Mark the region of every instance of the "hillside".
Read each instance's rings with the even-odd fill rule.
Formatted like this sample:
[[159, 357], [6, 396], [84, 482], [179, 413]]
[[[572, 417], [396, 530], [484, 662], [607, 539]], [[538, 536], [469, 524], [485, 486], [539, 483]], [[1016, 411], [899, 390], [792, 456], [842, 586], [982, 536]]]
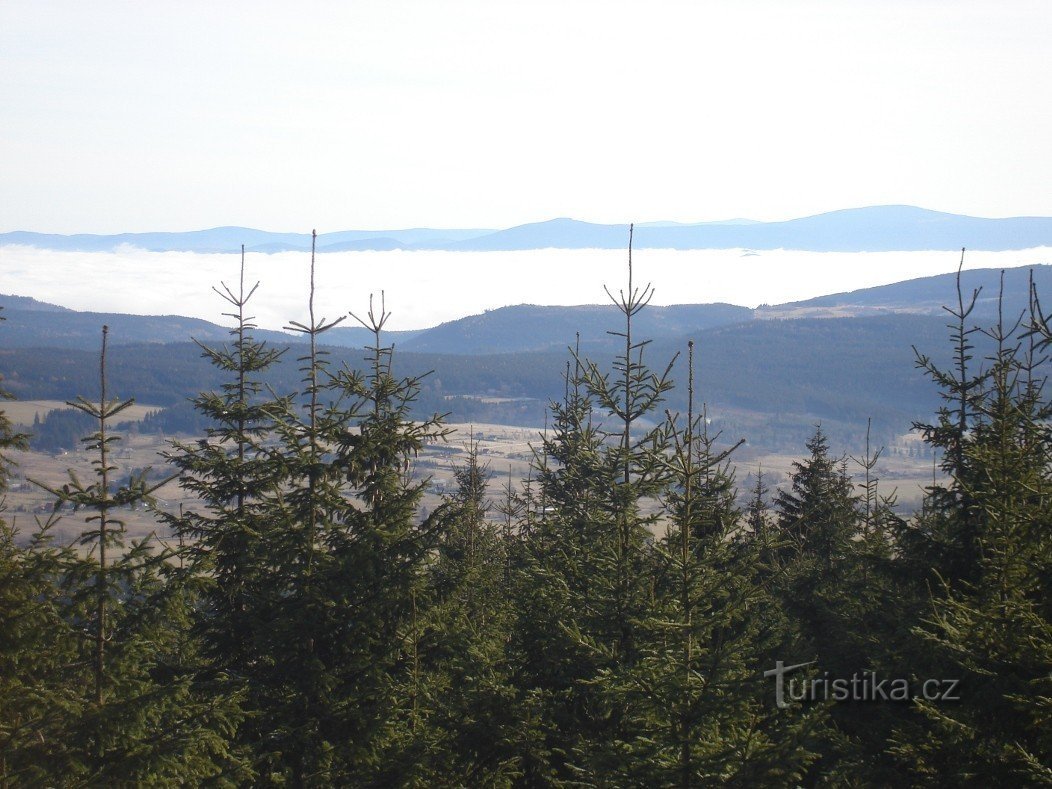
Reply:
[[[616, 322], [616, 310], [608, 304], [571, 306], [518, 305], [499, 308], [420, 330], [388, 332], [387, 337], [402, 351], [447, 354], [493, 354], [551, 350], [562, 351], [575, 343], [575, 333], [580, 332], [583, 351], [590, 352], [616, 347], [616, 341], [608, 332]], [[953, 273], [753, 309], [730, 304], [650, 306], [639, 315], [637, 328], [643, 335], [657, 340], [677, 338], [693, 331], [746, 322], [756, 318], [855, 317], [899, 313], [942, 316], [942, 305], [956, 297]], [[207, 344], [226, 341], [229, 329], [203, 320], [178, 316], [144, 316], [73, 311], [20, 296], [0, 295], [6, 318], [0, 346], [11, 348], [51, 347], [90, 350], [98, 346], [100, 325], [111, 326], [111, 344], [168, 343], [196, 339]], [[1039, 292], [1052, 293], [1052, 264], [1005, 270], [1005, 315], [1015, 314], [1026, 307], [1027, 279], [1031, 270]], [[1000, 275], [999, 269], [977, 269], [963, 272], [962, 285], [966, 293], [981, 288], [975, 319], [991, 320], [996, 314]], [[328, 345], [361, 349], [372, 339], [369, 331], [355, 325], [342, 325], [325, 334]], [[280, 345], [297, 341], [289, 332], [258, 330], [257, 337]]]
[[[175, 315], [137, 315], [76, 311], [42, 302], [28, 297], [0, 294], [0, 302], [6, 322], [3, 327], [2, 346], [10, 348], [56, 348], [89, 350], [98, 347], [101, 327], [105, 325], [110, 327], [109, 341], [111, 345], [180, 343], [192, 338], [206, 344], [222, 343], [230, 338], [230, 329], [201, 319]], [[342, 325], [333, 329], [326, 337], [336, 346], [361, 347], [370, 341], [371, 333], [362, 327]], [[254, 334], [260, 339], [281, 345], [297, 341], [296, 335], [289, 332], [259, 329]], [[418, 331], [390, 332], [391, 340], [398, 341], [415, 336]]]
[[[527, 305], [510, 306], [445, 323], [417, 334], [400, 345], [404, 350], [419, 352], [476, 354], [564, 349], [575, 344], [575, 333], [580, 333], [582, 351], [611, 347], [612, 339], [608, 332], [616, 321], [617, 310], [610, 304], [567, 307]], [[637, 328], [643, 335], [653, 337], [670, 337], [701, 329], [751, 320], [753, 311], [748, 308], [727, 304], [652, 306], [640, 313]]]
[[[867, 417], [872, 417], [879, 434], [888, 436], [906, 431], [912, 420], [929, 415], [938, 403], [928, 382], [914, 369], [911, 343], [946, 360], [944, 319], [931, 316], [903, 315], [863, 318], [757, 321], [690, 332], [697, 348], [699, 396], [708, 403], [722, 428], [772, 448], [797, 444], [820, 421], [847, 446], [861, 437]], [[566, 350], [475, 355], [396, 352], [398, 375], [417, 375], [431, 371], [416, 406], [418, 413], [451, 412], [454, 420], [543, 426], [547, 401], [563, 396]], [[161, 406], [178, 406], [198, 391], [217, 388], [223, 376], [206, 362], [197, 346], [186, 342], [163, 345], [125, 345], [112, 347], [108, 360], [111, 391]], [[95, 350], [8, 348], [0, 350], [0, 365], [7, 387], [20, 399], [69, 399], [88, 390], [98, 362]], [[294, 345], [265, 380], [278, 391], [298, 390], [298, 349]], [[688, 335], [655, 341], [645, 353], [655, 367], [686, 351]], [[350, 349], [330, 347], [331, 364], [362, 367], [364, 354]], [[675, 410], [686, 408], [682, 386], [671, 395], [668, 405]], [[588, 355], [602, 365], [609, 365], [613, 353], [608, 348]], [[673, 374], [678, 379], [684, 375], [682, 359]]]
[[[696, 341], [699, 395], [710, 407], [719, 427], [754, 443], [776, 448], [799, 446], [818, 421], [846, 447], [860, 439], [867, 418], [872, 418], [878, 435], [886, 437], [906, 432], [913, 420], [927, 418], [939, 404], [930, 383], [915, 369], [913, 346], [947, 363], [946, 317], [939, 305], [955, 297], [953, 275], [943, 275], [755, 311], [726, 304], [649, 307], [638, 316], [635, 337], [652, 339], [645, 355], [656, 368], [685, 351], [688, 338]], [[430, 372], [416, 406], [418, 413], [451, 412], [454, 420], [543, 426], [547, 402], [562, 397], [569, 348], [581, 332], [581, 354], [608, 366], [621, 341], [609, 333], [620, 328], [619, 315], [611, 306], [552, 307], [520, 304], [457, 320], [423, 331], [387, 335], [397, 345], [396, 366], [399, 375], [418, 375]], [[214, 345], [229, 340], [228, 330], [206, 322], [172, 316], [131, 316], [76, 312], [15, 297], [0, 297], [8, 319], [0, 329], [0, 368], [8, 388], [20, 399], [63, 400], [87, 393], [95, 376], [100, 325], [111, 325], [110, 379], [113, 392], [174, 409], [167, 429], [175, 429], [188, 415], [185, 398], [220, 385], [221, 377], [189, 337]], [[257, 332], [275, 346], [292, 346], [266, 380], [277, 392], [299, 389], [297, 337], [277, 332]], [[363, 365], [364, 329], [337, 328], [322, 335], [333, 365]], [[974, 320], [988, 324], [996, 315], [999, 270], [975, 270], [963, 276], [964, 289], [983, 288]], [[1004, 311], [1011, 318], [1026, 302], [1028, 270], [1006, 271]], [[1052, 266], [1033, 269], [1039, 291], [1052, 292]], [[669, 408], [684, 409], [682, 389], [670, 394]], [[983, 339], [976, 334], [976, 359], [984, 354]], [[684, 376], [681, 363], [673, 375]]]
[[[922, 278], [844, 293], [832, 294], [803, 301], [762, 308], [755, 313], [757, 318], [860, 315], [888, 312], [909, 312], [921, 314], [944, 315], [943, 305], [956, 297], [955, 273]], [[1031, 274], [1038, 293], [1052, 294], [1052, 265], [1004, 269], [1002, 308], [1006, 316], [1015, 315], [1028, 307], [1028, 284]], [[974, 316], [990, 319], [996, 316], [1000, 291], [1000, 269], [975, 269], [962, 271], [960, 283], [964, 297], [969, 299], [973, 291], [979, 291]]]

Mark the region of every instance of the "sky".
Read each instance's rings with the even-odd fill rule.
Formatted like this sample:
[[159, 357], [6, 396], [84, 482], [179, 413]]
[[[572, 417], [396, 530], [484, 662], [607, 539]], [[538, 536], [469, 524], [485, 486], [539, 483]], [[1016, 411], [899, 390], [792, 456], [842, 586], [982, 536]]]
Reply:
[[0, 15], [0, 230], [103, 233], [188, 230], [227, 225], [286, 231], [443, 227], [498, 228], [563, 216], [597, 222], [718, 220], [736, 217], [773, 221], [862, 205], [905, 204], [979, 216], [1052, 215], [1052, 72], [1048, 59], [1052, 6], [1047, 0], [780, 0], [605, 2], [399, 1], [316, 2], [2, 0]]

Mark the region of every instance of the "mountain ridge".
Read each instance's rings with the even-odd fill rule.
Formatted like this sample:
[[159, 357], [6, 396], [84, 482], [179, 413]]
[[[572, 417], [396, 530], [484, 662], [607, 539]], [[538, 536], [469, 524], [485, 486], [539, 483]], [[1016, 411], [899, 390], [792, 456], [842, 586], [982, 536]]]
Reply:
[[[866, 420], [872, 418], [875, 441], [888, 441], [908, 430], [913, 421], [931, 417], [939, 397], [916, 366], [913, 347], [932, 354], [939, 366], [951, 364], [951, 349], [946, 343], [948, 318], [930, 303], [934, 294], [942, 304], [956, 298], [953, 272], [755, 310], [727, 304], [651, 306], [637, 316], [635, 337], [648, 339], [646, 358], [661, 364], [683, 353], [690, 339], [698, 350], [697, 393], [712, 409], [715, 429], [746, 437], [752, 445], [783, 449], [801, 445], [818, 422], [845, 447], [865, 435]], [[457, 421], [543, 426], [548, 403], [564, 392], [568, 347], [576, 346], [575, 331], [581, 331], [581, 355], [608, 369], [624, 340], [608, 334], [624, 325], [613, 305], [552, 307], [517, 305], [459, 319], [413, 334], [385, 337], [397, 345], [398, 375], [425, 375], [417, 409], [422, 414], [450, 412]], [[0, 366], [6, 387], [22, 399], [71, 399], [97, 370], [100, 323], [111, 323], [110, 375], [114, 390], [171, 410], [165, 430], [191, 429], [178, 420], [189, 411], [185, 397], [222, 385], [222, 376], [186, 336], [211, 344], [230, 341], [229, 329], [193, 319], [158, 316], [122, 316], [54, 310], [54, 306], [21, 298], [22, 309], [3, 310], [8, 320], [0, 328]], [[964, 271], [966, 297], [976, 287], [984, 289], [971, 320], [985, 327], [996, 321], [1001, 269]], [[337, 334], [341, 327], [321, 336], [332, 363], [360, 368], [366, 361], [365, 338]], [[1029, 293], [1029, 269], [1005, 271], [1004, 315], [1010, 323]], [[297, 346], [265, 378], [278, 391], [295, 391], [300, 377]], [[1052, 289], [1052, 265], [1032, 267], [1038, 292]], [[255, 337], [292, 347], [300, 337], [259, 330]], [[991, 352], [989, 336], [976, 333], [974, 355], [979, 360]], [[142, 341], [147, 332], [165, 331], [179, 340], [161, 344]], [[668, 407], [674, 411], [685, 408], [682, 387], [669, 395]], [[63, 321], [73, 322], [68, 337], [63, 338]], [[684, 376], [682, 358], [673, 375]], [[0, 296], [0, 307], [13, 299]]]
[[[681, 223], [658, 221], [637, 224], [634, 241], [636, 248], [703, 249], [791, 249], [820, 252], [912, 251], [960, 249], [963, 245], [974, 250], [995, 251], [1052, 246], [1052, 217], [1029, 216], [996, 218], [971, 217], [901, 204], [840, 209], [798, 218], [769, 222], [736, 219], [713, 222]], [[550, 248], [624, 248], [627, 242], [628, 223], [601, 224], [563, 217], [498, 229], [455, 229], [411, 228], [399, 230], [345, 230], [318, 234], [317, 247], [319, 252], [413, 250], [480, 251], [519, 251]], [[310, 233], [285, 233], [222, 225], [211, 229], [175, 232], [68, 235], [19, 231], [0, 233], [0, 245], [24, 245], [63, 251], [112, 251], [126, 245], [155, 252], [178, 251], [205, 253], [235, 253], [244, 245], [247, 251], [266, 254], [310, 250]]]
[[[616, 308], [609, 303], [569, 306], [521, 304], [502, 307], [448, 321], [420, 330], [385, 332], [385, 337], [402, 351], [462, 355], [529, 352], [562, 351], [579, 340], [584, 351], [609, 349], [613, 341], [607, 330], [616, 325]], [[638, 316], [637, 333], [660, 340], [685, 336], [692, 332], [762, 320], [813, 318], [867, 317], [892, 314], [943, 315], [942, 306], [954, 291], [954, 272], [776, 305], [764, 305], [756, 309], [723, 303], [650, 306]], [[0, 333], [0, 347], [52, 347], [90, 349], [97, 347], [100, 325], [111, 325], [111, 344], [165, 343], [186, 341], [191, 336], [203, 343], [227, 342], [230, 329], [205, 320], [175, 315], [166, 316], [79, 312], [26, 297], [0, 294], [5, 322]], [[1008, 316], [1026, 308], [1031, 275], [1039, 292], [1052, 293], [1052, 264], [1004, 269], [1005, 297], [1002, 307]], [[962, 271], [961, 282], [966, 294], [980, 288], [975, 317], [989, 320], [996, 312], [1002, 269], [988, 268]], [[339, 326], [324, 333], [324, 343], [339, 347], [361, 348], [371, 342], [372, 334], [362, 327]], [[294, 333], [257, 328], [257, 339], [294, 345], [299, 339]]]

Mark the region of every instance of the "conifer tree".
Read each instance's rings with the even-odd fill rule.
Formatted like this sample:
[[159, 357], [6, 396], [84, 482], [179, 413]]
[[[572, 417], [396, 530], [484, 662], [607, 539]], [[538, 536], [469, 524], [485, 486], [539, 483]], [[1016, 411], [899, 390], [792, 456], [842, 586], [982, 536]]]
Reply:
[[[904, 576], [894, 537], [901, 533], [906, 522], [895, 512], [897, 501], [895, 492], [885, 495], [880, 488], [877, 466], [885, 448], [872, 449], [871, 424], [867, 422], [864, 451], [860, 457], [850, 457], [862, 474], [856, 501], [856, 532], [852, 540], [851, 571], [842, 586], [842, 594], [847, 603], [843, 608], [845, 632], [842, 652], [856, 663], [854, 673], [864, 676], [867, 670], [884, 677], [911, 677], [917, 668], [910, 657], [911, 629], [917, 615], [914, 579]], [[851, 739], [850, 753], [842, 754], [834, 774], [873, 784], [894, 784], [910, 780], [888, 756], [895, 730], [914, 715], [908, 705], [900, 703], [873, 703], [854, 705], [841, 703], [834, 707], [832, 719], [844, 736]]]
[[230, 376], [218, 392], [201, 393], [193, 399], [194, 408], [209, 421], [205, 439], [194, 442], [173, 442], [173, 449], [165, 457], [180, 473], [179, 484], [198, 498], [203, 506], [165, 517], [185, 546], [186, 573], [201, 588], [194, 619], [206, 661], [198, 676], [203, 688], [244, 698], [245, 711], [252, 713], [239, 729], [239, 747], [247, 751], [258, 737], [258, 699], [254, 697], [258, 682], [260, 633], [268, 627], [266, 601], [272, 588], [274, 560], [270, 555], [275, 539], [275, 521], [269, 508], [283, 470], [266, 448], [275, 406], [265, 395], [260, 377], [285, 353], [253, 338], [255, 326], [245, 311], [259, 283], [246, 290], [244, 247], [236, 291], [223, 283], [215, 291], [233, 310], [224, 314], [235, 321], [229, 346], [214, 348], [199, 343], [205, 358]]
[[319, 339], [342, 320], [317, 319], [314, 309], [315, 256], [312, 251], [309, 322], [289, 324], [309, 342], [301, 361], [302, 390], [296, 397], [271, 403], [272, 439], [264, 447], [279, 477], [263, 507], [272, 524], [267, 530], [268, 589], [263, 593], [259, 611], [266, 625], [256, 643], [257, 659], [253, 683], [258, 721], [257, 750], [261, 771], [268, 781], [308, 785], [397, 783], [412, 779], [418, 764], [411, 755], [415, 674], [411, 657], [419, 635], [414, 623], [414, 608], [424, 581], [424, 570], [443, 522], [433, 514], [420, 523], [416, 513], [425, 482], [412, 479], [411, 460], [427, 442], [444, 437], [440, 416], [414, 421], [409, 412], [420, 390], [420, 378], [396, 378], [392, 367], [393, 349], [382, 344], [381, 333], [389, 316], [382, 302], [378, 314], [371, 303], [365, 324], [373, 334], [365, 372], [331, 368]]
[[617, 663], [630, 666], [636, 658], [634, 624], [647, 600], [647, 582], [642, 573], [643, 546], [651, 536], [650, 527], [657, 521], [657, 515], [644, 513], [641, 506], [644, 499], [661, 493], [667, 481], [664, 453], [670, 444], [666, 426], [663, 422], [634, 436], [633, 431], [640, 419], [655, 411], [673, 385], [670, 375], [675, 360], [670, 361], [661, 375], [654, 372], [644, 363], [644, 349], [651, 342], [633, 337], [633, 318], [650, 302], [654, 292], [649, 284], [640, 290], [633, 285], [632, 258], [632, 229], [630, 225], [629, 235], [628, 287], [615, 298], [607, 288], [608, 296], [625, 318], [624, 330], [610, 333], [623, 339], [623, 350], [615, 359], [612, 373], [603, 373], [593, 361], [585, 364], [584, 381], [598, 408], [610, 422], [609, 426], [600, 428], [605, 440], [601, 456], [604, 463], [613, 473], [614, 484], [608, 494], [615, 539], [611, 550], [599, 553], [600, 566], [597, 581], [609, 583], [600, 593], [607, 598], [599, 603], [609, 611], [608, 632], [592, 643], [609, 651]]
[[[39, 527], [27, 546], [17, 543], [17, 524], [4, 519], [4, 496], [14, 462], [8, 452], [28, 449], [28, 436], [17, 431], [5, 412], [0, 408], [0, 787], [48, 783], [64, 757], [66, 720], [80, 709], [80, 693], [69, 686], [67, 665], [76, 661], [76, 646], [62, 613], [60, 584], [63, 567], [73, 559], [73, 552], [52, 547], [48, 531], [55, 519], [54, 515]], [[8, 392], [0, 387], [0, 400], [13, 399]]]
[[515, 485], [512, 470], [509, 465], [508, 475], [501, 489], [502, 495], [493, 506], [501, 520], [501, 539], [504, 558], [504, 570], [503, 585], [506, 596], [510, 598], [513, 593], [512, 580], [513, 567], [521, 567], [521, 547], [523, 535], [520, 527], [524, 512], [528, 504], [528, 497]]
[[[780, 491], [775, 500], [780, 547], [775, 587], [790, 622], [792, 637], [788, 646], [794, 663], [814, 660], [824, 676], [847, 679], [875, 669], [881, 657], [871, 650], [868, 635], [873, 605], [891, 607], [890, 601], [872, 601], [865, 592], [863, 547], [858, 541], [863, 532], [863, 521], [844, 459], [832, 457], [826, 436], [819, 426], [806, 445], [810, 455], [793, 465], [789, 489]], [[861, 750], [859, 738], [871, 735], [869, 716], [876, 704], [864, 710], [853, 705], [838, 704], [831, 709], [831, 727], [824, 729], [824, 742], [818, 748], [822, 758], [812, 766], [811, 779], [846, 781], [857, 779], [865, 770], [855, 757]]]
[[776, 498], [779, 532], [791, 543], [787, 555], [814, 563], [816, 571], [811, 577], [815, 581], [820, 577], [833, 582], [844, 573], [844, 560], [851, 550], [851, 540], [856, 531], [855, 501], [851, 483], [841, 469], [841, 463], [830, 455], [828, 440], [819, 426], [805, 445], [810, 455], [805, 460], [794, 463], [790, 489], [780, 491]]
[[[963, 785], [1035, 785], [1052, 783], [1052, 739], [1048, 724], [1052, 701], [1052, 614], [1049, 582], [1052, 577], [1052, 542], [1049, 531], [1052, 457], [1048, 424], [1052, 415], [1040, 373], [1046, 342], [1029, 342], [1044, 332], [1038, 304], [1032, 305], [1028, 337], [1019, 337], [1019, 321], [1006, 322], [1000, 311], [997, 326], [984, 332], [994, 344], [982, 386], [970, 390], [969, 406], [976, 417], [953, 434], [948, 430], [928, 431], [929, 442], [950, 448], [949, 479], [931, 513], [941, 531], [959, 540], [948, 543], [941, 568], [966, 568], [959, 576], [936, 576], [929, 612], [914, 631], [918, 641], [916, 653], [928, 656], [927, 667], [944, 681], [954, 681], [955, 698], [921, 698], [916, 704], [924, 719], [920, 725], [901, 727], [895, 753], [917, 781]], [[946, 394], [959, 393], [958, 379], [935, 378]]]
[[745, 519], [750, 535], [761, 541], [769, 532], [771, 528], [771, 510], [768, 498], [770, 490], [765, 480], [762, 466], [757, 468], [755, 482], [750, 491], [751, 496], [745, 512]]
[[180, 628], [187, 624], [189, 596], [173, 575], [169, 554], [149, 538], [126, 543], [118, 509], [151, 502], [153, 492], [169, 480], [152, 485], [146, 482], [148, 469], [130, 478], [128, 484], [114, 488], [111, 446], [121, 439], [111, 431], [111, 419], [132, 405], [133, 400], [109, 399], [106, 384], [107, 327], [103, 327], [99, 371], [100, 393], [98, 403], [81, 398], [69, 404], [96, 419], [99, 428], [84, 441], [94, 454], [95, 482], [84, 483], [70, 470], [70, 481], [58, 489], [42, 486], [55, 496], [57, 504], [68, 503], [89, 513], [79, 543], [89, 550], [86, 558], [71, 554], [61, 568], [62, 612], [80, 658], [68, 667], [71, 687], [87, 688], [75, 709], [65, 709], [65, 757], [51, 765], [58, 780], [96, 785], [218, 779], [222, 776], [245, 776], [240, 761], [231, 754], [227, 742], [241, 714], [232, 699], [200, 692], [186, 666], [187, 652], [195, 647]]
[[720, 435], [709, 435], [705, 412], [694, 413], [693, 342], [689, 343], [687, 420], [681, 429], [668, 414], [674, 446], [668, 460], [671, 486], [663, 498], [670, 525], [664, 538], [654, 546], [651, 562], [657, 583], [653, 602], [640, 623], [640, 661], [627, 669], [604, 676], [605, 691], [631, 720], [628, 737], [618, 744], [619, 757], [611, 761], [608, 776], [618, 785], [693, 786], [774, 784], [798, 779], [813, 756], [806, 747], [818, 714], [780, 711], [771, 702], [770, 688], [761, 671], [777, 632], [770, 627], [778, 621], [776, 604], [758, 579], [758, 544], [734, 539], [741, 519], [728, 458], [743, 441], [721, 451], [715, 447]]
[[974, 466], [969, 462], [966, 447], [973, 430], [983, 418], [978, 407], [988, 386], [991, 371], [974, 365], [974, 337], [980, 330], [969, 322], [982, 288], [966, 297], [960, 284], [965, 252], [962, 248], [956, 283], [957, 305], [944, 308], [952, 319], [949, 327], [954, 359], [950, 369], [942, 369], [928, 356], [915, 349], [916, 365], [936, 384], [943, 402], [936, 414], [937, 422], [913, 424], [928, 445], [939, 452], [943, 473], [952, 480], [961, 480], [961, 485], [933, 484], [926, 497], [925, 507], [928, 517], [917, 519], [900, 535], [904, 558], [912, 563], [914, 575], [930, 581], [932, 571], [938, 577], [975, 582], [978, 570], [980, 524], [976, 504], [969, 499]]
[[[260, 773], [270, 781], [312, 785], [335, 782], [341, 771], [338, 736], [341, 700], [329, 691], [338, 684], [339, 660], [330, 641], [339, 631], [332, 593], [326, 582], [333, 572], [330, 540], [347, 508], [342, 486], [342, 474], [331, 460], [332, 446], [349, 419], [333, 400], [325, 399], [332, 379], [326, 351], [318, 345], [321, 335], [344, 320], [325, 321], [315, 315], [315, 254], [312, 240], [307, 323], [292, 321], [287, 328], [304, 336], [307, 345], [300, 361], [302, 390], [294, 396], [275, 399], [259, 415], [270, 431], [259, 460], [268, 491], [259, 504], [259, 516], [266, 523], [261, 546], [265, 585], [255, 597], [260, 627], [255, 638], [251, 686], [258, 730], [254, 734]], [[242, 468], [246, 485], [252, 469]]]
[[72, 678], [70, 668], [80, 663], [79, 640], [67, 616], [62, 578], [66, 567], [77, 558], [70, 548], [55, 548], [48, 531], [57, 519], [53, 517], [40, 524], [27, 545], [17, 543], [15, 524], [0, 523], [0, 786], [45, 785], [71, 774], [69, 763], [79, 759], [75, 744], [70, 741], [70, 722], [78, 718], [86, 702], [77, 680], [84, 679], [81, 670]]
[[506, 649], [511, 623], [511, 604], [504, 581], [506, 570], [504, 537], [499, 526], [487, 518], [486, 490], [489, 477], [488, 467], [479, 460], [477, 442], [471, 437], [466, 462], [453, 468], [457, 489], [448, 499], [443, 517], [447, 524], [440, 535], [437, 553], [429, 571], [427, 619], [425, 631], [418, 648], [422, 665], [424, 693], [421, 727], [431, 730], [421, 738], [428, 743], [426, 757], [433, 781], [440, 782], [454, 776], [471, 785], [505, 785], [519, 772], [514, 752], [514, 692], [510, 680]]
[[[333, 577], [330, 579], [337, 607], [343, 606], [350, 616], [341, 622], [343, 659], [342, 686], [348, 697], [343, 715], [344, 730], [354, 732], [358, 774], [372, 774], [371, 780], [383, 783], [410, 781], [415, 767], [411, 762], [408, 775], [402, 773], [407, 742], [412, 741], [415, 722], [414, 700], [421, 682], [414, 658], [418, 650], [419, 622], [428, 615], [420, 610], [426, 578], [425, 571], [448, 524], [442, 508], [420, 518], [419, 505], [428, 480], [413, 477], [413, 460], [426, 444], [447, 439], [449, 431], [438, 413], [422, 419], [413, 417], [412, 409], [421, 389], [422, 376], [398, 377], [394, 370], [394, 346], [385, 345], [381, 336], [389, 318], [382, 293], [378, 312], [371, 301], [365, 318], [351, 314], [374, 335], [366, 356], [366, 372], [340, 370], [332, 384], [348, 400], [345, 412], [351, 420], [335, 440], [334, 461], [358, 506], [344, 508], [340, 528], [332, 533]], [[367, 765], [372, 773], [360, 773]]]
[[610, 373], [576, 355], [563, 407], [555, 406], [552, 436], [546, 439], [539, 469], [542, 520], [529, 539], [524, 583], [527, 587], [519, 633], [524, 685], [548, 706], [544, 754], [534, 754], [565, 780], [601, 775], [619, 757], [610, 746], [627, 738], [624, 710], [611, 703], [602, 686], [611, 674], [629, 669], [639, 658], [638, 628], [653, 595], [653, 581], [647, 572], [646, 553], [659, 512], [645, 502], [661, 492], [668, 478], [663, 454], [669, 443], [665, 424], [639, 429], [641, 420], [656, 410], [671, 386], [671, 363], [659, 374], [644, 363], [644, 351], [649, 342], [633, 335], [633, 319], [653, 297], [652, 287], [637, 288], [633, 280], [630, 227], [628, 289], [616, 296], [606, 291], [624, 319], [624, 329], [610, 333], [624, 341]]
[[596, 556], [602, 542], [609, 544], [613, 531], [603, 501], [613, 483], [612, 469], [601, 462], [603, 437], [593, 418], [594, 398], [584, 385], [582, 374], [583, 361], [578, 357], [567, 371], [567, 383], [563, 401], [551, 403], [551, 426], [545, 430], [540, 450], [535, 450], [536, 489], [528, 484], [520, 525], [522, 554], [513, 583], [518, 611], [512, 646], [517, 661], [517, 684], [524, 693], [525, 731], [519, 741], [527, 784], [545, 784], [562, 775], [580, 742], [596, 728], [595, 688], [587, 683], [604, 663], [594, 650], [586, 649], [570, 627], [591, 631], [599, 628], [592, 581], [598, 570]]
[[[849, 681], [870, 676], [904, 677], [913, 669], [904, 654], [912, 608], [908, 584], [894, 565], [892, 537], [902, 522], [893, 512], [894, 496], [881, 496], [875, 471], [880, 452], [871, 450], [867, 429], [865, 454], [855, 461], [863, 471], [862, 496], [856, 494], [847, 470], [847, 458], [832, 458], [826, 438], [820, 427], [806, 445], [811, 456], [794, 464], [790, 487], [776, 496], [779, 538], [774, 587], [780, 597], [791, 626], [789, 642], [782, 647], [794, 654], [794, 662], [815, 660], [822, 677]], [[829, 725], [821, 730], [820, 759], [812, 766], [808, 780], [886, 784], [904, 780], [887, 759], [890, 736], [909, 711], [901, 705], [878, 703], [855, 704], [842, 700], [829, 709]]]
[[215, 349], [198, 342], [203, 354], [214, 366], [230, 375], [219, 391], [199, 394], [193, 401], [194, 408], [209, 421], [204, 440], [191, 443], [173, 442], [174, 452], [167, 453], [167, 460], [181, 472], [180, 484], [207, 504], [207, 510], [187, 512], [173, 523], [193, 546], [192, 557], [203, 563], [198, 571], [215, 578], [210, 616], [215, 616], [212, 647], [219, 658], [243, 672], [251, 649], [252, 635], [242, 629], [250, 625], [251, 584], [263, 583], [260, 550], [265, 545], [268, 520], [259, 505], [277, 482], [278, 474], [264, 448], [275, 406], [265, 400], [260, 376], [275, 364], [285, 350], [271, 348], [253, 337], [254, 324], [245, 309], [260, 283], [245, 290], [245, 263], [243, 246], [237, 292], [223, 283], [214, 291], [235, 310], [224, 314], [237, 322], [231, 330], [232, 344]]

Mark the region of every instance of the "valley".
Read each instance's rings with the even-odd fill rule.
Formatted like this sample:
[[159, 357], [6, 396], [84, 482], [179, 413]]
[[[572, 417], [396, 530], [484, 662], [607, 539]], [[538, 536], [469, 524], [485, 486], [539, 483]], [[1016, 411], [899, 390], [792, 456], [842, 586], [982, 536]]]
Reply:
[[[466, 464], [470, 443], [476, 443], [479, 460], [490, 474], [486, 493], [491, 521], [503, 519], [497, 510], [509, 480], [518, 493], [533, 475], [531, 461], [542, 446], [543, 431], [533, 427], [478, 423], [472, 424], [451, 422], [448, 441], [429, 444], [411, 466], [413, 479], [430, 481], [422, 500], [421, 517], [440, 506], [445, 497], [455, 492], [454, 468]], [[53, 497], [33, 481], [57, 488], [69, 480], [70, 470], [84, 481], [93, 478], [92, 454], [82, 447], [57, 452], [17, 451], [9, 454], [15, 465], [6, 496], [6, 517], [20, 532], [20, 541], [26, 540], [53, 510]], [[923, 457], [918, 435], [911, 433], [900, 436], [884, 452], [873, 474], [881, 480], [881, 494], [897, 493], [897, 511], [905, 515], [919, 508], [924, 487], [932, 484], [931, 456]], [[113, 446], [114, 480], [150, 467], [149, 480], [159, 480], [170, 474], [163, 453], [174, 451], [173, 442], [192, 444], [203, 437], [197, 434], [168, 435], [140, 432], [137, 422], [158, 407], [136, 404], [127, 415], [135, 422], [118, 432], [122, 440]], [[794, 463], [802, 459], [799, 454], [766, 450], [745, 444], [731, 457], [731, 466], [736, 469], [740, 507], [748, 506], [757, 470], [762, 470], [769, 500], [788, 483]], [[119, 510], [118, 518], [125, 522], [128, 537], [134, 539], [155, 535], [164, 540], [174, 539], [170, 531], [148, 507], [138, 506]], [[3, 404], [4, 411], [21, 430], [30, 430], [34, 413], [44, 418], [50, 410], [67, 407], [61, 401], [16, 401]], [[173, 515], [200, 507], [199, 501], [172, 481], [156, 492], [156, 510]], [[86, 513], [75, 513], [67, 506], [50, 532], [59, 544], [69, 544], [90, 527], [85, 521]], [[862, 484], [861, 468], [848, 459], [847, 469], [856, 485]]]

